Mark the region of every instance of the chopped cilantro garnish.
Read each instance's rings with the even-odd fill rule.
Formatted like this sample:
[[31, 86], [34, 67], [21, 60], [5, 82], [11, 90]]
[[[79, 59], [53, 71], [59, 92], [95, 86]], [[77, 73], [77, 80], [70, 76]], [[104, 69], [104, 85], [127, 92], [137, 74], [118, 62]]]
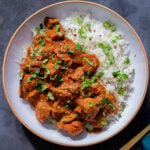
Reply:
[[85, 126], [89, 131], [93, 131], [94, 128], [93, 127], [88, 121], [85, 125]]
[[58, 70], [59, 66], [57, 62], [55, 62], [55, 69]]
[[62, 33], [60, 31], [59, 33], [60, 25], [59, 23], [57, 26], [56, 24], [56, 31], [61, 37], [62, 35]]
[[47, 97], [48, 95], [49, 99], [53, 101], [54, 99], [54, 97], [51, 92], [48, 92]]
[[58, 32], [60, 28], [60, 24], [57, 24], [56, 27], [56, 32]]
[[34, 59], [34, 53], [33, 48], [30, 48], [31, 55], [30, 53], [31, 60], [32, 59]]
[[102, 78], [104, 74], [104, 72], [99, 72], [97, 76], [98, 78]]
[[28, 83], [31, 82], [31, 76], [27, 78], [27, 81]]
[[44, 39], [40, 39], [39, 41], [39, 45], [44, 46], [45, 44], [45, 40]]
[[44, 84], [41, 85], [42, 89], [42, 92], [46, 90], [47, 88], [48, 87]]
[[110, 45], [107, 43], [103, 44], [105, 43], [99, 43], [99, 48], [100, 48], [105, 51], [110, 51], [112, 49]]
[[35, 86], [35, 90], [36, 88], [40, 93], [44, 92], [47, 88], [47, 87], [43, 82], [39, 81], [37, 81]]
[[83, 76], [80, 77], [81, 80], [84, 80], [85, 78], [84, 74]]
[[127, 80], [128, 79], [128, 75], [124, 73], [121, 73], [120, 70], [118, 71], [112, 73], [112, 74], [116, 79], [118, 82], [122, 82], [123, 80]]
[[107, 113], [103, 112], [103, 116], [106, 116], [106, 114]]
[[125, 94], [124, 89], [122, 86], [118, 91], [118, 94], [122, 96]]
[[89, 30], [91, 29], [91, 24], [86, 24], [85, 27], [88, 31]]
[[75, 50], [71, 50], [73, 51], [68, 51], [68, 53], [74, 54], [75, 52]]
[[90, 80], [88, 79], [86, 79], [82, 84], [82, 89], [88, 88], [90, 84]]
[[109, 102], [108, 99], [109, 98], [103, 98], [101, 101], [102, 107], [105, 105]]
[[122, 38], [122, 35], [120, 34], [115, 36], [114, 36], [112, 41], [110, 41], [114, 44], [115, 43]]
[[50, 80], [55, 80], [57, 77], [58, 76], [57, 73], [53, 76], [54, 77], [50, 76]]
[[119, 75], [120, 75], [120, 70], [117, 71], [112, 73], [113, 76], [116, 77]]
[[64, 105], [63, 108], [69, 108], [69, 105]]
[[95, 82], [96, 78], [96, 76], [92, 76], [91, 79], [91, 83], [93, 84]]
[[37, 69], [35, 72], [35, 74], [39, 74], [40, 73], [40, 69]]
[[81, 46], [78, 42], [75, 46], [76, 51], [77, 50], [81, 50], [84, 54], [86, 47], [82, 46]]
[[67, 121], [67, 120], [68, 119], [64, 118], [60, 121], [64, 122]]
[[83, 57], [83, 58], [89, 65], [94, 66], [94, 63], [87, 58], [85, 57]]
[[32, 78], [36, 78], [37, 76], [37, 74], [32, 74], [31, 76]]
[[22, 80], [24, 76], [23, 72], [20, 72], [19, 77], [20, 82]]
[[82, 25], [82, 21], [81, 17], [78, 16], [73, 19], [78, 23], [76, 24]]
[[48, 54], [47, 53], [43, 53], [44, 56], [47, 57], [48, 57]]
[[98, 125], [98, 126], [101, 125], [105, 126], [108, 125], [108, 121], [107, 120], [105, 121], [101, 121]]
[[108, 59], [109, 63], [108, 61], [108, 64], [111, 65], [115, 63], [115, 59], [113, 55], [113, 54], [110, 53], [111, 49], [112, 49], [110, 45], [107, 43], [103, 44], [105, 43], [99, 43], [99, 48], [101, 48]]
[[45, 37], [46, 35], [43, 31], [43, 29], [42, 31], [41, 29], [39, 33]]
[[110, 21], [105, 21], [103, 24], [103, 25], [106, 29], [110, 29], [112, 32], [116, 31], [116, 29], [115, 25], [109, 22]]
[[111, 104], [107, 104], [114, 110], [116, 109], [114, 105], [110, 103]]
[[124, 60], [124, 64], [130, 64], [130, 59], [128, 57]]
[[48, 59], [46, 59], [44, 60], [43, 61], [44, 64], [48, 62]]
[[70, 47], [67, 43], [66, 46], [66, 47], [68, 51], [71, 47], [71, 45]]
[[84, 31], [82, 27], [78, 30], [79, 38], [86, 39], [86, 36]]
[[38, 52], [34, 55], [39, 56], [40, 55], [44, 48], [41, 44], [40, 50], [39, 48]]

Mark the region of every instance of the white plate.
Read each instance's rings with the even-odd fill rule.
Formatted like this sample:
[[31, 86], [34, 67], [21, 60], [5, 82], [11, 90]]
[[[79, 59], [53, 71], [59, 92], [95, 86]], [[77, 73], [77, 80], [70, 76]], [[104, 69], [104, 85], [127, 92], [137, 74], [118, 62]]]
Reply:
[[[21, 123], [25, 126], [31, 131], [38, 136], [48, 141], [63, 145], [70, 146], [80, 146], [91, 145], [105, 140], [110, 138], [118, 133], [129, 124], [129, 123], [135, 116], [141, 106], [145, 96], [147, 88], [149, 75], [148, 63], [146, 53], [142, 43], [140, 39], [134, 30], [123, 18], [113, 11], [101, 5], [90, 2], [61, 2], [46, 7], [38, 11], [31, 16], [22, 23], [12, 37], [8, 45], [5, 55], [3, 66], [3, 83], [6, 96], [9, 104], [12, 110]], [[60, 132], [53, 127], [45, 125], [40, 124], [36, 119], [34, 110], [23, 100], [19, 97], [18, 92], [19, 81], [18, 78], [19, 66], [16, 62], [22, 58], [23, 54], [23, 49], [31, 44], [32, 38], [32, 34], [31, 29], [36, 26], [40, 24], [46, 16], [57, 17], [60, 19], [62, 19], [70, 15], [74, 11], [80, 11], [89, 13], [98, 20], [103, 21], [109, 20], [116, 24], [118, 30], [122, 32], [125, 36], [125, 39], [130, 42], [131, 56], [131, 61], [136, 71], [134, 83], [135, 89], [134, 91], [128, 99], [126, 108], [122, 115], [119, 121], [110, 125], [108, 129], [100, 133], [95, 133], [89, 134], [85, 132], [77, 137], [72, 137], [67, 134], [63, 132]], [[133, 57], [136, 53], [136, 59]]]

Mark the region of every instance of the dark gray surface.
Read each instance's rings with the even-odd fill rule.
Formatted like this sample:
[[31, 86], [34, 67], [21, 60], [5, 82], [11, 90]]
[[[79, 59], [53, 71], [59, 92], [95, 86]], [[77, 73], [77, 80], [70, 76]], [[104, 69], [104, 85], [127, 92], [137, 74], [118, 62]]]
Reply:
[[[47, 150], [52, 150], [71, 149], [69, 148], [63, 147], [55, 145], [56, 144], [49, 143], [39, 138], [34, 135], [19, 123], [19, 122], [13, 114], [8, 105], [4, 94], [2, 85], [2, 81], [0, 79], [0, 150], [32, 150], [36, 149]], [[34, 12], [43, 7], [47, 5], [59, 1], [57, 0], [0, 0], [0, 67], [2, 67], [2, 63], [4, 54], [9, 40], [16, 29], [24, 20]], [[148, 55], [148, 59], [150, 59], [150, 27], [149, 29], [150, 23], [150, 0], [92, 0], [95, 2], [102, 4], [116, 11], [124, 17], [135, 29], [138, 33], [141, 38], [146, 49]], [[124, 129], [121, 133], [109, 140], [100, 144], [86, 148], [80, 148], [83, 149], [92, 149], [90, 150], [103, 149], [113, 150], [117, 149], [127, 142], [129, 139], [135, 135], [149, 123], [150, 123], [150, 88], [149, 88], [143, 105], [138, 114], [128, 127]]]

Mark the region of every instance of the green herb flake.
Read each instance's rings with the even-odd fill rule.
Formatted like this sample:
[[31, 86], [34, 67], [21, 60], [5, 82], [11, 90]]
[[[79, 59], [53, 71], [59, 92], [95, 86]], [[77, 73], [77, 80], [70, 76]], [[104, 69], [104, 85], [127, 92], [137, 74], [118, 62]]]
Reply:
[[112, 73], [112, 74], [116, 79], [118, 82], [122, 82], [123, 80], [127, 80], [128, 79], [128, 75], [124, 73], [121, 73], [119, 69], [118, 71]]
[[34, 55], [39, 56], [40, 55], [44, 48], [45, 47], [41, 46], [37, 53]]
[[44, 46], [45, 44], [45, 40], [44, 39], [40, 39], [39, 41], [39, 45]]
[[58, 63], [55, 62], [55, 68], [57, 71], [59, 67]]
[[93, 127], [88, 121], [85, 125], [85, 128], [89, 130], [89, 131], [93, 131], [94, 128]]
[[84, 31], [82, 27], [78, 30], [79, 38], [83, 39], [86, 39], [87, 38]]
[[88, 88], [90, 84], [90, 80], [88, 79], [86, 79], [82, 84], [82, 89]]
[[79, 78], [83, 81], [85, 78], [84, 74], [83, 76], [82, 76]]
[[122, 86], [118, 91], [118, 94], [122, 96], [125, 94], [124, 89]]
[[46, 57], [48, 57], [48, 54], [46, 53], [42, 54]]
[[36, 74], [32, 74], [31, 76], [32, 78], [36, 78], [38, 76]]
[[50, 80], [55, 80], [57, 77], [58, 76], [57, 73], [53, 76], [54, 77], [50, 76]]
[[124, 64], [128, 64], [126, 65], [130, 64], [130, 59], [128, 57], [124, 60]]
[[121, 34], [118, 35], [114, 36], [112, 41], [110, 41], [114, 44], [123, 37], [122, 36]]
[[56, 25], [56, 32], [58, 32], [60, 28], [60, 24]]
[[41, 85], [42, 89], [42, 92], [46, 90], [47, 88], [48, 87], [44, 84]]
[[108, 21], [106, 21], [103, 23], [103, 27], [107, 28], [105, 29], [109, 29], [113, 32], [116, 31], [116, 26]]
[[108, 104], [112, 109], [113, 110], [117, 109], [116, 108], [113, 104], [109, 103], [111, 104]]
[[98, 78], [102, 78], [104, 76], [104, 72], [99, 72], [97, 76]]
[[51, 92], [48, 92], [47, 97], [48, 95], [49, 99], [53, 101], [54, 99], [54, 97]]
[[109, 100], [108, 102], [108, 98], [103, 98], [101, 101], [102, 106], [104, 106], [104, 105], [108, 104]]
[[63, 108], [69, 108], [69, 105], [64, 105]]
[[74, 18], [75, 22], [80, 25], [82, 25], [83, 22], [82, 21], [81, 17], [78, 16]]
[[113, 65], [115, 62], [115, 57], [113, 56], [114, 55], [109, 52], [113, 49], [112, 48], [108, 43], [99, 43], [98, 47], [99, 45], [99, 49], [100, 47], [102, 49], [108, 60], [108, 64], [111, 65]]
[[99, 104], [99, 102], [96, 102], [92, 105], [95, 106]]
[[67, 43], [66, 46], [66, 47], [68, 51], [71, 47], [71, 45], [70, 47]]
[[28, 77], [27, 80], [28, 83], [32, 82], [31, 81], [31, 77]]
[[77, 51], [73, 50], [72, 51], [68, 51], [68, 53], [73, 54]]
[[101, 121], [98, 125], [98, 126], [101, 125], [105, 126], [108, 125], [108, 121]]
[[60, 121], [64, 122], [67, 121], [67, 120], [68, 119], [64, 118]]
[[70, 113], [69, 118], [72, 118], [72, 114], [71, 115]]
[[91, 30], [91, 24], [86, 24], [85, 26], [86, 30]]
[[82, 46], [78, 43], [75, 45], [75, 49], [77, 50], [81, 50], [83, 54], [85, 51], [86, 47]]
[[94, 66], [94, 63], [87, 58], [85, 57], [83, 57], [83, 58], [89, 65]]
[[46, 59], [44, 60], [43, 61], [44, 64], [48, 62], [48, 59]]
[[40, 73], [40, 69], [38, 69], [35, 71], [35, 75], [36, 73], [37, 75]]
[[19, 80], [21, 81], [23, 79], [24, 75], [23, 71], [22, 73], [21, 71], [19, 75]]
[[102, 116], [106, 116], [106, 113], [105, 112], [101, 113], [104, 115]]
[[47, 35], [42, 31], [44, 30], [40, 30], [40, 32], [39, 33], [43, 36], [45, 37]]

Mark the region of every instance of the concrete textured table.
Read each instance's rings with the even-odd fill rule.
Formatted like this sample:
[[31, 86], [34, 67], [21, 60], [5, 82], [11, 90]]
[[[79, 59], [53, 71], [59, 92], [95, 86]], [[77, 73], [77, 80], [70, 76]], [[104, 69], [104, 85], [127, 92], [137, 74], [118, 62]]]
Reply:
[[[24, 127], [20, 123], [13, 114], [8, 105], [4, 94], [2, 85], [2, 81], [0, 79], [0, 150], [32, 150], [36, 149], [41, 150], [55, 150], [70, 149], [70, 148], [59, 146], [45, 141], [41, 139], [34, 135]], [[12, 35], [16, 29], [26, 18], [39, 9], [43, 7], [53, 3], [58, 2], [58, 0], [0, 0], [0, 67], [2, 67], [3, 57], [6, 50], [6, 47]], [[114, 10], [124, 17], [135, 29], [141, 38], [147, 52], [149, 61], [150, 63], [150, 4], [150, 0], [93, 0], [93, 1], [104, 5]], [[112, 150], [119, 149], [123, 145], [141, 130], [150, 122], [150, 88], [149, 88], [144, 102], [139, 112], [132, 122], [120, 133], [111, 139], [105, 142], [89, 147], [81, 148], [77, 148], [79, 149], [94, 150], [99, 149]], [[142, 149], [139, 145], [138, 147], [138, 150]]]

